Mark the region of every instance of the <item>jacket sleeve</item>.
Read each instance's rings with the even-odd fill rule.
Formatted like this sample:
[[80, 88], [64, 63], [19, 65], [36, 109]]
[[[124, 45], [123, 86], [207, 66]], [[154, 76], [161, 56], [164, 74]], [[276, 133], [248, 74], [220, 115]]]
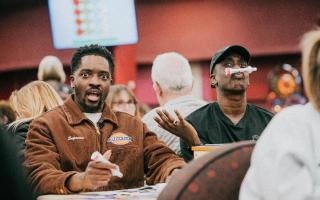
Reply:
[[60, 159], [59, 154], [56, 147], [51, 135], [50, 130], [47, 126], [43, 118], [39, 118], [32, 121], [30, 125], [26, 141], [26, 147], [25, 160], [24, 165], [27, 171], [27, 175], [36, 193], [40, 195], [45, 194], [61, 194], [72, 193], [65, 186], [67, 179], [77, 172], [73, 171], [65, 172], [61, 170], [60, 163]]
[[144, 139], [144, 163], [146, 175], [146, 180], [147, 184], [154, 184], [164, 182], [174, 169], [181, 168], [185, 165], [185, 162], [168, 147], [161, 141], [157, 139], [156, 135], [152, 132], [149, 131], [145, 124], [143, 125]]

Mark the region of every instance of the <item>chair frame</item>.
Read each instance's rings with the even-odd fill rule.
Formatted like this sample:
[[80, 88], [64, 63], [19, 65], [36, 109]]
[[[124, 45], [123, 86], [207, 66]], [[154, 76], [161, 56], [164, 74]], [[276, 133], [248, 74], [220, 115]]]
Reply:
[[[222, 158], [231, 153], [244, 148], [249, 147], [253, 148], [256, 142], [254, 141], [240, 141], [242, 142], [231, 143], [224, 146], [220, 148], [215, 151], [202, 156], [199, 158], [192, 161], [186, 166], [177, 173], [170, 181], [160, 194], [158, 198], [160, 200], [182, 199], [183, 194], [185, 190], [187, 190], [190, 185], [205, 169], [209, 167], [209, 165], [213, 165]], [[251, 157], [252, 149], [247, 156]], [[249, 166], [250, 160], [248, 164]]]

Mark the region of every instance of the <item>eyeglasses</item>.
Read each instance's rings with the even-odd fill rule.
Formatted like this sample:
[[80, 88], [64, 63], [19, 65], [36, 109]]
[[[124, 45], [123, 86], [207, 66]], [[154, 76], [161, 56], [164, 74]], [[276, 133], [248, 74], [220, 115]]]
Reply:
[[129, 101], [120, 101], [112, 102], [113, 105], [122, 106], [127, 105], [131, 105], [129, 106], [134, 105], [136, 105], [136, 102], [132, 100], [127, 100]]

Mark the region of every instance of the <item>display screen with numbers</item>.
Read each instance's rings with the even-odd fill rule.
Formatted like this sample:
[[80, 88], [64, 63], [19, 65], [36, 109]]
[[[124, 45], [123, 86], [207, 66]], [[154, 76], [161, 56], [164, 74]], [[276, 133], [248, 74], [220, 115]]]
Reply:
[[113, 46], [137, 43], [138, 39], [134, 0], [49, 0], [48, 3], [54, 48], [61, 49], [76, 48], [84, 45], [93, 44], [97, 44], [105, 46]]

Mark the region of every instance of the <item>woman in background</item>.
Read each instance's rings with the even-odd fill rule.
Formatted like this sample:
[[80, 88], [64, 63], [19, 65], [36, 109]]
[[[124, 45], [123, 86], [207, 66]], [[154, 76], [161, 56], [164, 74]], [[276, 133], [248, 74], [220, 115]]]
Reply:
[[117, 84], [110, 86], [110, 88], [109, 93], [106, 100], [107, 105], [114, 111], [118, 111], [127, 113], [133, 116], [140, 117], [137, 101], [133, 93], [124, 85]]
[[19, 152], [19, 157], [24, 158], [25, 142], [29, 126], [32, 120], [45, 112], [63, 104], [62, 100], [55, 90], [47, 83], [42, 81], [34, 81], [29, 83], [23, 87], [19, 90], [12, 93], [9, 100], [11, 105], [17, 116], [16, 120], [9, 125], [9, 130], [13, 135], [14, 139], [17, 144], [17, 148]]
[[240, 192], [240, 200], [313, 200], [320, 199], [320, 99], [320, 29], [306, 34], [302, 41], [302, 71], [305, 90], [310, 102], [305, 105], [297, 105], [286, 108], [275, 116], [263, 132], [260, 138], [257, 142], [251, 158], [251, 165], [242, 184]]

